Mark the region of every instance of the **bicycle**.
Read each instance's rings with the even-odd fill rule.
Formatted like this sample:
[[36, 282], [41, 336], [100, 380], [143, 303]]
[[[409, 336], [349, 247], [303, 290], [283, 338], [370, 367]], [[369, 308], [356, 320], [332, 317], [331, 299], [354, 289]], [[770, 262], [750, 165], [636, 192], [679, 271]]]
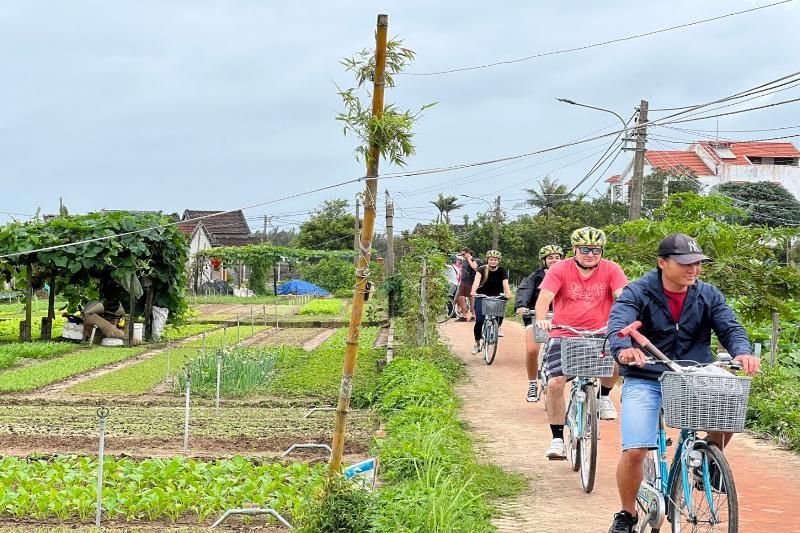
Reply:
[[[534, 332], [533, 332], [535, 341], [540, 345], [537, 373], [538, 386], [536, 399], [533, 402], [538, 402], [544, 399], [543, 406], [546, 404], [547, 384], [547, 376], [545, 372], [546, 362], [548, 352], [552, 343], [549, 337], [549, 332], [541, 329], [536, 326], [535, 311], [530, 310], [523, 313], [521, 316], [530, 318], [532, 320]], [[547, 316], [548, 321], [552, 320], [553, 313], [548, 311]]]
[[498, 334], [499, 330], [498, 317], [503, 317], [505, 313], [505, 307], [508, 300], [505, 296], [485, 296], [480, 294], [474, 297], [481, 300], [481, 308], [482, 312], [485, 317], [482, 330], [481, 341], [481, 350], [483, 354], [483, 358], [487, 365], [491, 365], [495, 359], [496, 355], [499, 338]]
[[[443, 308], [441, 314], [437, 315], [437, 323], [441, 324], [452, 318], [462, 318], [463, 316], [457, 302], [457, 291], [451, 290]], [[471, 310], [469, 298], [467, 297], [466, 301], [467, 313]]]
[[565, 437], [566, 453], [573, 471], [580, 471], [582, 487], [587, 494], [593, 491], [597, 467], [597, 445], [599, 425], [599, 412], [598, 405], [600, 389], [597, 378], [613, 376], [614, 362], [613, 358], [604, 356], [603, 349], [606, 340], [603, 334], [605, 327], [594, 331], [579, 330], [568, 326], [553, 326], [552, 329], [561, 329], [574, 333], [578, 337], [561, 337], [561, 359], [562, 373], [566, 376], [574, 376], [571, 382], [565, 425]]
[[[644, 463], [644, 476], [636, 500], [639, 521], [636, 528], [639, 533], [657, 533], [666, 518], [671, 524], [672, 532], [691, 531], [719, 531], [738, 532], [738, 499], [731, 468], [720, 448], [714, 443], [698, 437], [698, 431], [731, 432], [743, 432], [750, 387], [752, 378], [736, 376], [722, 369], [740, 369], [740, 365], [720, 356], [719, 361], [706, 365], [691, 361], [695, 366], [681, 366], [654, 347], [646, 337], [637, 331], [641, 324], [637, 321], [620, 331], [619, 336], [630, 336], [649, 354], [656, 359], [651, 362], [665, 365], [669, 369], [661, 375], [662, 401], [658, 432], [658, 449], [649, 452]], [[667, 465], [667, 448], [673, 443], [666, 436], [666, 427], [681, 429], [671, 465]]]

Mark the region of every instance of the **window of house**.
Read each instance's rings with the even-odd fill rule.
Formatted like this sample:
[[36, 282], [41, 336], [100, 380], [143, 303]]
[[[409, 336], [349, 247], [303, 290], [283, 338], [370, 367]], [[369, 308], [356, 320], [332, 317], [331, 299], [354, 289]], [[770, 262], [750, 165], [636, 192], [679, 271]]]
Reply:
[[747, 156], [747, 157], [751, 163], [755, 165], [759, 165], [762, 164], [762, 157], [751, 156]]
[[777, 165], [793, 166], [797, 166], [797, 158], [789, 157], [774, 157], [774, 164]]

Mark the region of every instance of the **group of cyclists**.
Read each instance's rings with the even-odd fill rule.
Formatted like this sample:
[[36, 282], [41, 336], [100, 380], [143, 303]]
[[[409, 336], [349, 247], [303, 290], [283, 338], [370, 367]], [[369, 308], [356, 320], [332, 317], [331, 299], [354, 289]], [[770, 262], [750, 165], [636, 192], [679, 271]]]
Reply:
[[[552, 328], [558, 325], [586, 331], [606, 328], [607, 352], [616, 360], [614, 376], [600, 379], [599, 419], [617, 419], [617, 411], [609, 395], [621, 375], [623, 379], [621, 394], [622, 414], [621, 419], [622, 451], [616, 473], [621, 509], [614, 516], [608, 533], [627, 533], [635, 531], [637, 520], [636, 495], [643, 477], [643, 463], [649, 451], [657, 448], [659, 418], [662, 402], [659, 378], [665, 368], [647, 361], [643, 349], [628, 337], [618, 337], [618, 333], [635, 321], [641, 321], [641, 332], [657, 348], [681, 364], [712, 363], [711, 340], [713, 333], [735, 362], [749, 375], [759, 370], [759, 360], [752, 355], [748, 335], [717, 288], [700, 280], [703, 263], [710, 260], [691, 236], [674, 234], [664, 238], [655, 254], [655, 268], [637, 280], [629, 282], [619, 265], [603, 257], [607, 241], [605, 233], [598, 228], [585, 227], [573, 231], [570, 240], [572, 248], [568, 258], [560, 246], [553, 244], [542, 247], [539, 252], [540, 267], [524, 279], [517, 290], [513, 309], [523, 317], [526, 330], [526, 370], [529, 382], [525, 398], [530, 402], [538, 401], [541, 392], [537, 379], [540, 358], [544, 358], [544, 373], [546, 377], [545, 406], [552, 435], [551, 443], [545, 454], [548, 459], [565, 459], [564, 430], [566, 411], [563, 388], [569, 378], [561, 372], [561, 339], [575, 334], [567, 329]], [[477, 260], [471, 250], [464, 249], [458, 294], [464, 320], [469, 320], [468, 301], [478, 295], [511, 297], [507, 269], [500, 267], [501, 253], [496, 250], [487, 251], [485, 265]], [[471, 353], [479, 353], [483, 318], [479, 297], [473, 301], [475, 345]], [[709, 433], [706, 440], [724, 449], [733, 433]], [[547, 352], [542, 354], [542, 344], [536, 340], [535, 329], [548, 332]], [[712, 491], [715, 483], [713, 472], [711, 478]]]

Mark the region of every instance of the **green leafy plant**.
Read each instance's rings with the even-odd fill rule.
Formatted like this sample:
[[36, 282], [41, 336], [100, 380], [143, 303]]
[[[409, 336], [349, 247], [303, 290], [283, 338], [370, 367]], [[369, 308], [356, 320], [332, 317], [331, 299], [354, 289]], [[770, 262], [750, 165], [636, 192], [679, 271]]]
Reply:
[[[352, 290], [355, 285], [355, 271], [352, 262], [336, 258], [325, 258], [315, 263], [302, 266], [300, 270], [302, 279], [319, 286], [334, 293], [340, 290]], [[352, 226], [349, 231], [352, 233]]]
[[[258, 347], [235, 347], [226, 351], [206, 351], [190, 361], [185, 367], [190, 375], [193, 392], [206, 397], [213, 397], [216, 392], [217, 370], [217, 358], [220, 357], [221, 368], [220, 379], [220, 394], [226, 397], [239, 396], [251, 393], [256, 389], [266, 387], [274, 377], [273, 373], [277, 362], [281, 356], [280, 348]], [[182, 394], [186, 389], [186, 373], [178, 373], [177, 389]]]
[[307, 533], [337, 533], [341, 532], [356, 533], [364, 533], [372, 531], [371, 522], [373, 495], [368, 491], [340, 475], [333, 475], [328, 480], [325, 486], [320, 488], [310, 501], [308, 507], [304, 509], [302, 516], [302, 526], [299, 531]]
[[341, 313], [343, 306], [343, 302], [338, 299], [315, 299], [302, 306], [298, 312], [301, 315], [325, 315], [336, 316]]

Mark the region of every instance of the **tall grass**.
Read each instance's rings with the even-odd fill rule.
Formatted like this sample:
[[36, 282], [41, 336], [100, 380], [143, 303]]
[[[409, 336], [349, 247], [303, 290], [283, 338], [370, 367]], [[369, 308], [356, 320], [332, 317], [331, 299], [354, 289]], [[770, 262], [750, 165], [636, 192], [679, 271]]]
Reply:
[[[193, 392], [202, 396], [213, 397], [216, 392], [217, 370], [217, 354], [222, 354], [221, 363], [220, 386], [221, 395], [228, 396], [240, 396], [253, 392], [256, 388], [265, 387], [272, 381], [276, 364], [280, 357], [281, 349], [272, 347], [236, 347], [226, 352], [207, 351], [196, 358], [188, 362], [186, 368], [190, 375]], [[177, 385], [180, 392], [184, 392], [186, 388], [186, 377], [185, 373], [179, 373]]]

